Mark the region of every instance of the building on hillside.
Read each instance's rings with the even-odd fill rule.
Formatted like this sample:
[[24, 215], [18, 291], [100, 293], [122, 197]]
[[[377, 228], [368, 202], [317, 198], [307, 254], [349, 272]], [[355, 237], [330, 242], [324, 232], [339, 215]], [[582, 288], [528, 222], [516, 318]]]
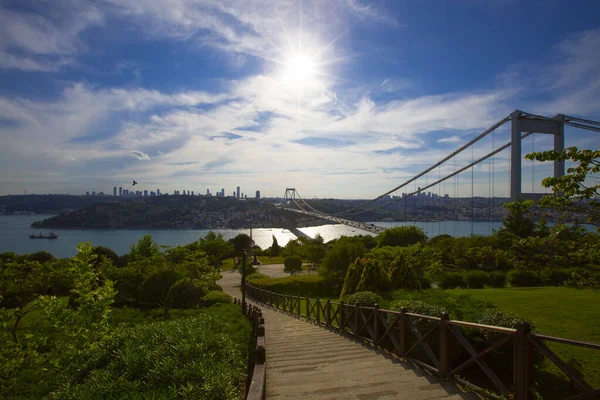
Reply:
[[113, 196], [115, 196], [116, 198], [117, 194], [117, 187], [115, 187], [117, 186], [113, 187]]
[[257, 190], [256, 192], [256, 196], [254, 196], [258, 199], [260, 199], [260, 190]]

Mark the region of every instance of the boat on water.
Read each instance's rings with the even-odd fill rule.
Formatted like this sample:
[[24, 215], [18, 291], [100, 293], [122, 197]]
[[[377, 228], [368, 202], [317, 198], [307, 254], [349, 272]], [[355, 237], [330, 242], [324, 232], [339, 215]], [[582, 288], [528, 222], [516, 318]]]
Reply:
[[29, 239], [54, 239], [58, 238], [58, 235], [54, 234], [53, 232], [49, 232], [48, 235], [45, 235], [40, 232], [39, 234], [32, 233], [29, 237], [31, 238]]

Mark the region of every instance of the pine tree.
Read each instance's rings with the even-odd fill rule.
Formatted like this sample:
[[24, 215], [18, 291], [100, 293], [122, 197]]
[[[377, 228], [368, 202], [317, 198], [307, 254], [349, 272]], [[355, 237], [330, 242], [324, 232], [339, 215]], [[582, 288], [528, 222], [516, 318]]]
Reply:
[[391, 263], [388, 274], [393, 288], [412, 289], [421, 289], [421, 284], [415, 271], [411, 264], [409, 263], [404, 254], [399, 254], [393, 262]]
[[388, 290], [390, 286], [390, 279], [378, 260], [374, 259], [368, 259], [366, 262], [361, 275], [360, 280], [356, 289], [357, 292], [366, 291], [376, 292]]
[[359, 282], [365, 265], [367, 260], [363, 258], [357, 258], [349, 267], [346, 273], [342, 290], [340, 297], [341, 300], [346, 296], [350, 295], [356, 292], [356, 289]]

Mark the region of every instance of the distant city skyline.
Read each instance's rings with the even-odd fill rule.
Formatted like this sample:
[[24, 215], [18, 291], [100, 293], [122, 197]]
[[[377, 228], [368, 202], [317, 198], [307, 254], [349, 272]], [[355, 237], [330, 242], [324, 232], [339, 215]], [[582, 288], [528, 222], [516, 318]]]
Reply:
[[[27, 193], [114, 193], [114, 188], [167, 193], [184, 190], [240, 197], [283, 197], [286, 187], [294, 187], [307, 198], [371, 199], [403, 183], [517, 109], [552, 117], [560, 112], [600, 121], [600, 21], [600, 4], [597, 0], [516, 2], [507, 0], [444, 2], [437, 1], [407, 2], [395, 0], [302, 0], [267, 1], [227, 0], [62, 1], [6, 0], [0, 8], [0, 195]], [[456, 196], [508, 196], [509, 153], [504, 152], [432, 190]], [[413, 191], [509, 142], [510, 127], [505, 128], [394, 195]], [[523, 191], [542, 192], [541, 179], [552, 174], [552, 166], [523, 162]], [[567, 127], [566, 146], [598, 148], [598, 135]], [[552, 149], [552, 137], [535, 134], [523, 141], [523, 153]], [[140, 186], [130, 187], [134, 178]]]

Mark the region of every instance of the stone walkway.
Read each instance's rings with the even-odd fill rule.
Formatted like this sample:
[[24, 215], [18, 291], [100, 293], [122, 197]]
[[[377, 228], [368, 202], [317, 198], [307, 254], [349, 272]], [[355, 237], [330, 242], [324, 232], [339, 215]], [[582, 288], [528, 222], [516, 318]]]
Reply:
[[[381, 400], [404, 399], [409, 400], [442, 399], [477, 399], [477, 395], [464, 393], [454, 384], [441, 381], [427, 373], [399, 360], [393, 356], [350, 338], [303, 320], [276, 311], [257, 304], [262, 310], [265, 321], [265, 338], [267, 361], [267, 399], [306, 399], [325, 400], [344, 399]], [[242, 297], [239, 290], [240, 276], [237, 271], [223, 273], [223, 279], [219, 282], [224, 291], [235, 297]]]

